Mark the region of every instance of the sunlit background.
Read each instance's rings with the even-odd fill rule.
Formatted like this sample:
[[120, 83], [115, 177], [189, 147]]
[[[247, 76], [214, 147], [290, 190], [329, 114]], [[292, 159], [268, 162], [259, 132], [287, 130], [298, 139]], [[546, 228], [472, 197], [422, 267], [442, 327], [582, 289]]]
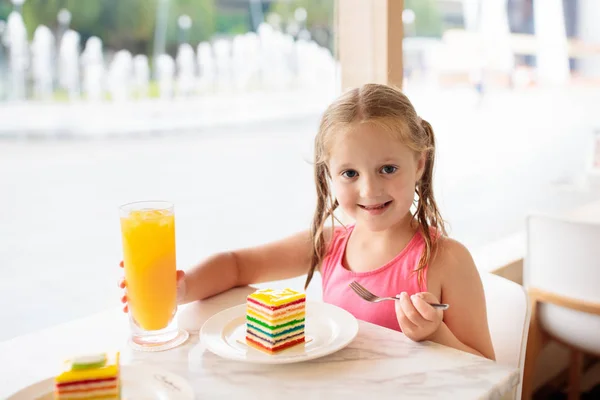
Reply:
[[[0, 213], [0, 341], [119, 305], [120, 248], [118, 205], [136, 200], [163, 199], [176, 203], [178, 268], [186, 269], [212, 252], [262, 243], [309, 227], [314, 203], [310, 148], [324, 107], [340, 92], [340, 74], [335, 37], [335, 4], [334, 0], [0, 0]], [[464, 242], [476, 256], [495, 243], [521, 237], [527, 213], [561, 211], [600, 197], [593, 148], [600, 139], [600, 2], [592, 0], [533, 2], [529, 0], [404, 0], [404, 89], [421, 116], [432, 123], [438, 139], [435, 191], [452, 237]]]

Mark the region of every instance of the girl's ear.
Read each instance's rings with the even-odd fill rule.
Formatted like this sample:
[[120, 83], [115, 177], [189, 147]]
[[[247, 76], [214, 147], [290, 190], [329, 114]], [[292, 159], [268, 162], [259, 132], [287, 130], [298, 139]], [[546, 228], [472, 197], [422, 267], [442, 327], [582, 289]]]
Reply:
[[427, 160], [427, 156], [428, 152], [426, 151], [421, 152], [421, 153], [417, 159], [417, 165], [416, 178], [417, 182], [420, 180], [424, 173]]

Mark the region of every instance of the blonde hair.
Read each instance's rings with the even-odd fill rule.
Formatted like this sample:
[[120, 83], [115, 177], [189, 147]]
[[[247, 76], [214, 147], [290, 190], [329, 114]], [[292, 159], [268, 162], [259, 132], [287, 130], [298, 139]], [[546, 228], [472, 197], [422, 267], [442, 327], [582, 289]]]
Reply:
[[368, 84], [346, 92], [331, 104], [323, 114], [314, 144], [314, 174], [317, 196], [317, 203], [311, 227], [313, 242], [310, 268], [306, 279], [305, 288], [309, 285], [315, 271], [321, 264], [327, 251], [324, 233], [325, 222], [329, 217], [333, 226], [335, 217], [334, 213], [339, 205], [333, 196], [330, 186], [331, 177], [327, 164], [332, 141], [336, 133], [342, 132], [353, 124], [372, 123], [388, 131], [417, 154], [425, 153], [426, 159], [423, 173], [415, 188], [415, 199], [416, 211], [412, 218], [418, 222], [420, 232], [425, 242], [426, 246], [415, 271], [419, 273], [419, 282], [423, 281], [423, 270], [428, 264], [437, 248], [437, 235], [446, 235], [444, 224], [433, 195], [432, 182], [435, 153], [435, 139], [431, 125], [419, 117], [410, 101], [401, 91], [389, 86], [378, 84]]

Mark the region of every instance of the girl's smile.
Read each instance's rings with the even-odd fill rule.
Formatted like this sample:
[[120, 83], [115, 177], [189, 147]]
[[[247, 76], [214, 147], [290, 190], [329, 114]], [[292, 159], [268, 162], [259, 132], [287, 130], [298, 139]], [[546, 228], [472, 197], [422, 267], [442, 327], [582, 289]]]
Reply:
[[368, 213], [373, 216], [381, 215], [387, 211], [392, 202], [391, 200], [386, 202], [377, 204], [367, 205], [358, 204], [359, 207]]

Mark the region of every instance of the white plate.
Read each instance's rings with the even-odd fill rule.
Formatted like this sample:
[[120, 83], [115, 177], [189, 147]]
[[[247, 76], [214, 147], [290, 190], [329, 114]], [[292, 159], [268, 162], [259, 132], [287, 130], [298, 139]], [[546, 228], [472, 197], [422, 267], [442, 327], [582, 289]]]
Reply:
[[[172, 399], [183, 400], [194, 399], [193, 389], [184, 379], [179, 376], [157, 368], [147, 366], [129, 365], [123, 365], [121, 369], [122, 400], [149, 399]], [[8, 400], [53, 400], [54, 378], [49, 378], [31, 385], [12, 395]]]
[[306, 311], [305, 334], [307, 342], [271, 355], [256, 349], [245, 344], [246, 322], [246, 304], [239, 305], [225, 310], [215, 315], [205, 322], [200, 331], [201, 344], [215, 354], [225, 358], [251, 363], [270, 364], [282, 364], [300, 362], [318, 358], [335, 352], [345, 347], [354, 339], [358, 332], [358, 323], [355, 317], [343, 309], [326, 303], [316, 302], [306, 302]]

